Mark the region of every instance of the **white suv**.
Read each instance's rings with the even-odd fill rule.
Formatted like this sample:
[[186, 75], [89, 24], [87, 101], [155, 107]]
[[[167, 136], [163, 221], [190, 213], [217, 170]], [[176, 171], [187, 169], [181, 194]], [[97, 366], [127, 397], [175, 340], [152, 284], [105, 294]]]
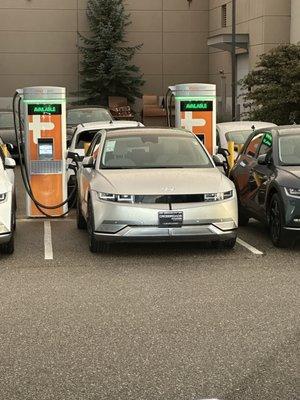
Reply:
[[14, 173], [15, 161], [9, 157], [5, 157], [5, 155], [2, 148], [0, 146], [0, 253], [7, 254], [12, 254], [14, 250], [14, 234], [16, 223], [16, 205], [15, 190]]

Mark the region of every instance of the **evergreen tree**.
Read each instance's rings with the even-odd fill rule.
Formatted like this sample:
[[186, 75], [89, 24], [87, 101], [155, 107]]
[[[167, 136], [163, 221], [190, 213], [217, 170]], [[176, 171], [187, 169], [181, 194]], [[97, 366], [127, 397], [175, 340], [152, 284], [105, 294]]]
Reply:
[[280, 45], [268, 53], [262, 55], [256, 69], [249, 73], [242, 81], [243, 90], [246, 91], [244, 98], [246, 102], [245, 105], [249, 110], [247, 114], [250, 120], [261, 120], [275, 123], [279, 125], [289, 124], [293, 122], [300, 122], [300, 45]]
[[123, 96], [127, 98], [130, 103], [134, 101], [135, 97], [141, 97], [140, 89], [144, 82], [138, 67], [132, 64], [132, 59], [136, 52], [142, 46], [127, 46], [125, 39], [125, 33], [126, 29], [130, 23], [130, 15], [126, 14], [122, 0], [89, 0], [87, 6], [87, 16], [89, 23], [91, 34], [90, 38], [79, 34], [82, 43], [79, 47], [81, 53], [83, 57], [80, 74], [82, 75], [81, 94], [86, 98], [86, 102], [90, 104], [98, 104], [107, 105], [108, 101], [108, 96]]

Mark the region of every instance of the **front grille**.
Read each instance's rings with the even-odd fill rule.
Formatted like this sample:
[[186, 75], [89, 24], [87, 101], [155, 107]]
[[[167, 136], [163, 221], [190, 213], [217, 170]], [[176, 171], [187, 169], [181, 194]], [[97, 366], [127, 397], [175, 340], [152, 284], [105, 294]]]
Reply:
[[156, 204], [166, 204], [187, 203], [193, 203], [204, 202], [204, 195], [202, 194], [187, 194], [185, 195], [136, 195], [135, 198], [135, 203]]

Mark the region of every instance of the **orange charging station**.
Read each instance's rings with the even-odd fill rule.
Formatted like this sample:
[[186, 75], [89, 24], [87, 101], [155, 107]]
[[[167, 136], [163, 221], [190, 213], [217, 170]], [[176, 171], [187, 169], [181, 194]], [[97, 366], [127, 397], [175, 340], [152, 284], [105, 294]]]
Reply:
[[[24, 121], [24, 135], [25, 155], [30, 185], [34, 196], [37, 201], [42, 204], [50, 207], [54, 205], [63, 203], [67, 197], [66, 152], [66, 92], [65, 88], [57, 87], [28, 87], [19, 91], [21, 95], [23, 105]], [[26, 204], [26, 209], [27, 217], [43, 217], [43, 214], [39, 211], [29, 195], [27, 195]], [[57, 216], [67, 212], [68, 208], [67, 203], [61, 207], [56, 209], [47, 209], [47, 213], [51, 216]]]
[[[210, 154], [214, 154], [216, 147], [216, 86], [212, 84], [193, 83], [189, 84], [180, 84], [175, 86], [169, 87], [169, 91], [175, 99], [175, 126], [179, 128], [184, 128], [194, 133], [203, 143]], [[170, 110], [170, 105], [168, 107]]]

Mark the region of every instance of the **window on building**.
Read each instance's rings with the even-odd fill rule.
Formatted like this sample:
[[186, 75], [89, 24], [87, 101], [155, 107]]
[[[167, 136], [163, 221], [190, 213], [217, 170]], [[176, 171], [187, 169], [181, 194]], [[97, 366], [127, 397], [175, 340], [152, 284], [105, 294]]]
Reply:
[[221, 10], [221, 24], [222, 28], [227, 27], [227, 4], [223, 4], [225, 5], [222, 5]]

